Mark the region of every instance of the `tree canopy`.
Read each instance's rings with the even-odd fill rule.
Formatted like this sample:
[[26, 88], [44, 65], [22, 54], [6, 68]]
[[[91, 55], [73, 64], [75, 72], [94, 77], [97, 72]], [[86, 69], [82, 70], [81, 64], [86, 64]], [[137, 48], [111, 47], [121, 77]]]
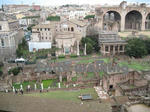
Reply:
[[86, 42], [87, 48], [87, 54], [92, 54], [90, 53], [99, 51], [99, 47], [97, 38], [95, 37], [86, 37], [82, 38], [82, 39], [80, 43], [81, 47], [81, 50], [84, 50], [84, 46]]
[[94, 15], [87, 15], [87, 17], [86, 15], [84, 19], [88, 19], [93, 18], [96, 16]]
[[47, 20], [50, 21], [60, 21], [60, 16], [51, 16], [47, 17]]
[[19, 44], [17, 49], [16, 52], [17, 57], [24, 57], [28, 52], [29, 54], [28, 47], [28, 43], [27, 42], [23, 37], [22, 41], [23, 42]]
[[136, 38], [132, 39], [129, 39], [127, 42], [127, 44], [125, 48], [125, 54], [126, 54], [131, 57], [140, 58], [148, 54], [147, 46], [146, 45], [144, 41], [144, 40]]

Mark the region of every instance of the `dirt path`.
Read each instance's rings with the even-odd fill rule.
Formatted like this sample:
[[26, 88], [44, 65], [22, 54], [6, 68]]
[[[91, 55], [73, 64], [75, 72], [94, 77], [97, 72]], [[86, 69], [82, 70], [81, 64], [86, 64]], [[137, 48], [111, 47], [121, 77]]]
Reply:
[[0, 110], [2, 110], [14, 112], [111, 112], [111, 109], [110, 104], [101, 104], [95, 101], [89, 102], [83, 102], [83, 104], [80, 103], [82, 102], [75, 102], [63, 100], [58, 100], [42, 98], [34, 97], [25, 96], [17, 95], [8, 94], [0, 93]]

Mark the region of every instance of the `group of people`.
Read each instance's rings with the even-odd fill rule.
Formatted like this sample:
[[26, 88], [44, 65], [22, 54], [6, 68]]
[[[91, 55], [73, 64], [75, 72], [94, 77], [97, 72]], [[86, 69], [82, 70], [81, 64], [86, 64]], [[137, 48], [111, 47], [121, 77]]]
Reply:
[[23, 93], [23, 89], [15, 89], [15, 94], [18, 94], [20, 92], [23, 96], [24, 91]]

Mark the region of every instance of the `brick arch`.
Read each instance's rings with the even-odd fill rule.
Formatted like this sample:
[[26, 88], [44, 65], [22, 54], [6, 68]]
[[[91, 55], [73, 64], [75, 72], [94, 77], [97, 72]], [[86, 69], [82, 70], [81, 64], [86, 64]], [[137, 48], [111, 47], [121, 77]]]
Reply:
[[131, 10], [128, 10], [125, 15], [126, 18], [127, 14], [128, 14], [133, 11], [135, 11], [141, 14], [141, 15], [143, 19], [143, 16], [142, 11], [141, 11], [135, 9]]
[[[130, 30], [141, 30], [142, 28], [142, 23], [143, 15], [141, 11], [135, 10], [129, 10], [131, 11], [127, 11], [125, 15], [125, 29]], [[135, 16], [130, 16], [133, 14], [135, 14]]]
[[117, 10], [105, 10], [103, 13], [102, 17], [104, 17], [104, 15], [108, 12], [117, 12], [120, 16], [121, 18], [121, 12], [120, 12]]
[[[150, 30], [150, 12], [148, 12], [145, 17], [145, 28], [146, 30]], [[149, 15], [149, 19], [148, 17]]]
[[[104, 12], [102, 17], [103, 19], [103, 29], [105, 30], [108, 29], [106, 30], [111, 30], [120, 31], [121, 29], [121, 17], [122, 19], [120, 12], [119, 12], [115, 10], [107, 10], [106, 12], [105, 10], [105, 14]], [[108, 21], [107, 20], [106, 22], [104, 18], [106, 13], [110, 13], [108, 14], [113, 13], [114, 13], [114, 17], [115, 21], [110, 21], [112, 20]], [[110, 23], [112, 25], [107, 25]], [[106, 27], [108, 28], [105, 28]]]

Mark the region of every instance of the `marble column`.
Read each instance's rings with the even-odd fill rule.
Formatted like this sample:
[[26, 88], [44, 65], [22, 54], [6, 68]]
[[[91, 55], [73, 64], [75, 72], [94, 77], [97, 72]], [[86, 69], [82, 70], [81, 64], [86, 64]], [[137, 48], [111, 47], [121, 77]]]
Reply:
[[80, 54], [79, 51], [80, 53], [79, 46], [79, 41], [77, 41], [77, 56], [81, 55]]
[[103, 52], [105, 56], [105, 46], [104, 44], [103, 46], [103, 50], [104, 52]]
[[146, 17], [143, 16], [142, 20], [141, 29], [143, 32], [145, 29], [145, 27]]
[[43, 92], [43, 83], [41, 83], [41, 89]]
[[113, 45], [113, 55], [115, 55], [115, 45]]
[[86, 53], [86, 44], [85, 42], [84, 54], [84, 55], [88, 55]]
[[121, 31], [124, 31], [125, 29], [125, 14], [123, 12], [123, 15], [121, 17]]
[[61, 88], [60, 83], [59, 81], [58, 86], [58, 88]]
[[37, 89], [37, 85], [35, 83], [34, 85], [34, 89], [36, 90]]

